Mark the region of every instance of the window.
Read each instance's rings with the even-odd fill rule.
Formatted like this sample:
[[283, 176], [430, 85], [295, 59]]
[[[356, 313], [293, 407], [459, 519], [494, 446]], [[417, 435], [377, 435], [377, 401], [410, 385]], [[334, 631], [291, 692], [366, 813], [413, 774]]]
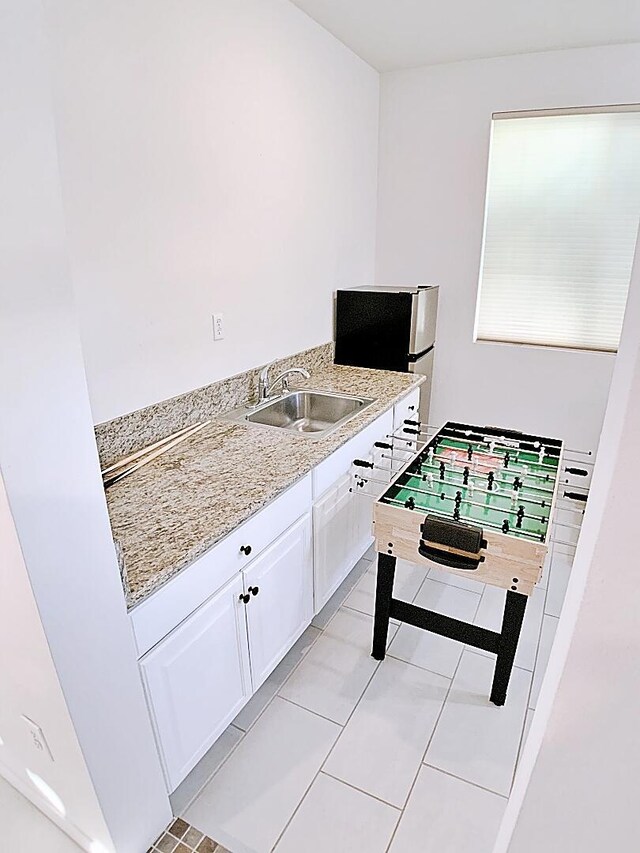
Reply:
[[483, 247], [475, 331], [475, 340], [492, 341], [617, 352], [640, 216], [640, 106], [493, 114]]

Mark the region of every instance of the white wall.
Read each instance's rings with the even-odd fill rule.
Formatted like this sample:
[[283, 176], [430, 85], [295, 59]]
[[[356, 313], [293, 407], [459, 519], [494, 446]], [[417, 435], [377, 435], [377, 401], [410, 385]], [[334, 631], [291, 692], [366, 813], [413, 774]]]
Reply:
[[640, 587], [638, 583], [637, 522], [640, 512], [638, 437], [640, 433], [640, 253], [637, 249], [630, 297], [603, 430], [602, 441], [573, 570], [544, 682], [495, 853], [519, 853], [580, 851], [586, 853], [637, 849], [640, 829], [637, 800], [640, 741], [637, 730], [640, 707]]
[[639, 101], [640, 45], [627, 45], [470, 61], [384, 74], [381, 83], [380, 150], [376, 279], [380, 282], [406, 283], [425, 282], [441, 284], [441, 294], [431, 421], [436, 424], [450, 418], [511, 426], [566, 439], [571, 447], [596, 448], [614, 362], [614, 356], [492, 344], [473, 344], [473, 329], [481, 248], [491, 113], [500, 111]]
[[[0, 649], [0, 683], [2, 687], [2, 700], [0, 704], [0, 773], [37, 805], [49, 817], [86, 848], [96, 839], [108, 849], [111, 841], [73, 726], [58, 679], [28, 578], [3, 482], [0, 476]], [[65, 811], [62, 815], [36, 788], [27, 774], [27, 769], [44, 780], [62, 801]], [[46, 750], [41, 752], [33, 744], [22, 714], [36, 722], [43, 730], [53, 761]]]
[[[332, 338], [332, 291], [373, 279], [377, 168], [378, 74], [287, 0], [117, 0], [106, 2], [45, 0], [55, 55], [55, 88], [62, 181], [72, 266], [93, 415], [98, 422]], [[227, 339], [213, 344], [211, 312], [223, 312]]]
[[[45, 39], [40, 0], [0, 0], [0, 174], [2, 201], [0, 217], [0, 469], [21, 552], [20, 560], [3, 503], [2, 559], [10, 560], [11, 576], [3, 576], [3, 608], [15, 606], [26, 614], [30, 605], [21, 568], [24, 564], [68, 712], [113, 844], [103, 842], [118, 853], [141, 853], [170, 820], [170, 810], [138, 670], [133, 637], [126, 611], [101, 480], [68, 267]], [[0, 640], [2, 654], [22, 669], [22, 678], [2, 685], [2, 703], [8, 714], [32, 711], [55, 747], [56, 767], [48, 769], [61, 796], [69, 799], [70, 821], [88, 837], [100, 831], [94, 795], [88, 786], [64, 719], [59, 692], [51, 688], [51, 669], [42, 656], [42, 639], [31, 613], [19, 634]], [[8, 734], [5, 747], [14, 755], [10, 767], [24, 780], [17, 761], [32, 762], [18, 742], [16, 723], [3, 718]], [[53, 703], [48, 712], [37, 690], [48, 690]]]

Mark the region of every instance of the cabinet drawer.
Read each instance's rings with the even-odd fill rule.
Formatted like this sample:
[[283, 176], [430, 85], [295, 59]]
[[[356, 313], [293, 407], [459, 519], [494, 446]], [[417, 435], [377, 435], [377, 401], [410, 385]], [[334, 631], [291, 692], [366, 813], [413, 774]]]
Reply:
[[374, 441], [384, 440], [385, 435], [391, 432], [393, 423], [393, 411], [389, 410], [378, 418], [355, 437], [351, 439], [313, 470], [313, 490], [314, 500], [319, 497], [341, 477], [350, 472], [353, 460], [357, 458], [367, 458], [372, 453]]
[[130, 616], [140, 657], [144, 654], [236, 574], [244, 568], [272, 542], [302, 515], [309, 511], [311, 506], [311, 474], [307, 476], [245, 522], [141, 604], [132, 610]]

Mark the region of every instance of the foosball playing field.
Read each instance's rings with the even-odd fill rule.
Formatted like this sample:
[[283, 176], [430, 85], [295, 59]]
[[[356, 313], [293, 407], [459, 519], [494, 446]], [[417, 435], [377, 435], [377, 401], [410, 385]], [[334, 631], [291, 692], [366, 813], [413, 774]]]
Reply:
[[[563, 443], [559, 440], [494, 428], [447, 422], [399, 471], [374, 506], [374, 530], [378, 560], [373, 656], [379, 660], [385, 657], [389, 619], [393, 618], [498, 655], [490, 699], [499, 706], [504, 703], [527, 601], [540, 577], [546, 554], [561, 470]], [[496, 633], [392, 597], [397, 557], [416, 563], [434, 563], [444, 570], [507, 590], [502, 630]], [[419, 424], [409, 422], [402, 432], [415, 435], [417, 445], [422, 434]], [[393, 445], [390, 459], [397, 464], [403, 464]]]
[[512, 433], [477, 428], [448, 422], [407, 467], [381, 499], [384, 503], [427, 512], [456, 520], [477, 523], [516, 537], [541, 542], [545, 542], [560, 462], [561, 442], [550, 439], [541, 439], [531, 436], [514, 438]]

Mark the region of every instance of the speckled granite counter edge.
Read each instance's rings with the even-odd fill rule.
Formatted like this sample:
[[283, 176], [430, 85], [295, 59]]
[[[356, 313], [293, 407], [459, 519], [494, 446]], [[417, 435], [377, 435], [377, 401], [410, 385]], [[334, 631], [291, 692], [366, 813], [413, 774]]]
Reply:
[[[280, 480], [268, 496], [255, 505], [247, 506], [247, 513], [238, 513], [229, 525], [219, 526], [215, 533], [201, 540], [194, 546], [185, 550], [180, 559], [172, 562], [171, 566], [157, 572], [145, 583], [139, 584], [133, 592], [129, 584], [125, 564], [121, 561], [121, 569], [127, 607], [130, 612], [167, 584], [247, 521], [283, 494], [377, 419], [386, 413], [423, 383], [424, 378], [416, 374], [401, 374], [411, 383], [400, 392], [391, 397], [379, 408], [374, 405], [371, 411], [364, 411], [357, 420], [345, 424], [321, 442], [310, 442], [305, 437], [280, 434], [273, 430], [265, 430], [251, 426], [238, 426], [239, 429], [250, 429], [256, 437], [255, 430], [274, 440], [299, 442], [300, 448], [315, 449], [318, 453], [311, 453], [308, 462], [300, 464], [295, 473]], [[229, 428], [230, 423], [216, 418], [212, 424], [212, 428]], [[116, 544], [122, 561], [122, 552], [116, 539]], [[324, 442], [330, 445], [321, 449]]]

